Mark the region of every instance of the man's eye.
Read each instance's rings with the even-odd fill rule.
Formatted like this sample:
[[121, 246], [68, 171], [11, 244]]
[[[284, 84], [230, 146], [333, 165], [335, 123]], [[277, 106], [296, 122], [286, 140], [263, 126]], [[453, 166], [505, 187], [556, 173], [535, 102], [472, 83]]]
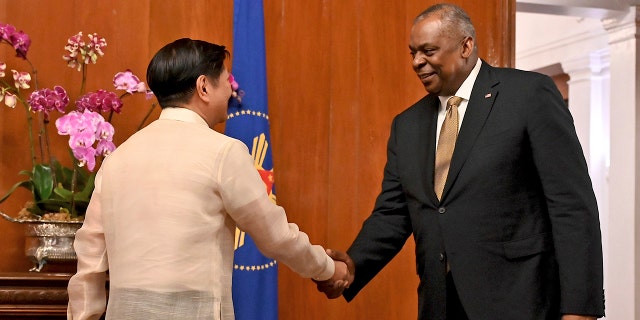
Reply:
[[425, 51], [424, 49], [424, 54], [427, 56], [432, 56], [435, 52], [437, 50], [433, 49], [426, 49]]

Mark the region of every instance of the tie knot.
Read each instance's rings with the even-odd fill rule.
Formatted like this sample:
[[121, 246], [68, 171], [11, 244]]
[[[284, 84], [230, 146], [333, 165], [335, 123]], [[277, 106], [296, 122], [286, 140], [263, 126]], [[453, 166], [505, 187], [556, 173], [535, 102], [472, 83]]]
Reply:
[[447, 101], [447, 109], [449, 109], [449, 107], [454, 106], [458, 107], [462, 101], [463, 99], [463, 98], [456, 96], [451, 96]]

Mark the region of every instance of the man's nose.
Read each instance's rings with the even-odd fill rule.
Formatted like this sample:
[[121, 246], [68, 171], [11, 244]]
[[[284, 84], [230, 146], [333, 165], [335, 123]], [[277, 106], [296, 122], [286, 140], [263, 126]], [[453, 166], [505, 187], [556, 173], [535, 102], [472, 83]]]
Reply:
[[426, 56], [422, 53], [418, 52], [414, 54], [412, 61], [412, 65], [414, 69], [418, 69], [425, 65], [427, 63]]

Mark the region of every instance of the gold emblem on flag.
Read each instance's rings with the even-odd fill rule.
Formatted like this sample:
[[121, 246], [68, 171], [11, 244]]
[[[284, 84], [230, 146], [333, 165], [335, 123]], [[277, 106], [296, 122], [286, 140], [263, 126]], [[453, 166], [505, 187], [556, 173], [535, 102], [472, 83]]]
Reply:
[[[268, 195], [270, 199], [273, 203], [276, 203], [276, 197], [273, 193], [273, 186], [274, 182], [273, 169], [267, 171], [262, 167], [267, 154], [269, 144], [264, 133], [262, 133], [258, 136], [254, 137], [252, 147], [251, 154], [254, 160], [254, 165], [263, 181]], [[272, 259], [268, 262], [261, 265], [240, 265], [234, 262], [234, 269], [244, 271], [259, 271], [277, 266], [277, 261]], [[245, 232], [236, 227], [235, 238], [235, 243], [234, 250], [237, 249], [245, 244]]]
[[[273, 170], [266, 170], [263, 168], [263, 164], [266, 157], [269, 144], [264, 133], [261, 133], [260, 135], [253, 138], [251, 154], [254, 160], [254, 166], [258, 171], [265, 185], [267, 193], [272, 202], [276, 203], [276, 197], [272, 190], [274, 182]], [[245, 232], [240, 230], [239, 228], [236, 228], [234, 250], [244, 245]]]

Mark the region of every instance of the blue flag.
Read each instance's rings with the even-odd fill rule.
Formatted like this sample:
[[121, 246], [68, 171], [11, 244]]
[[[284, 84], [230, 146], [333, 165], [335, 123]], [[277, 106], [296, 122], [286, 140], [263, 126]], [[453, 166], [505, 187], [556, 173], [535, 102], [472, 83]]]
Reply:
[[[263, 4], [261, 0], [252, 1], [246, 0], [234, 0], [234, 17], [232, 73], [239, 86], [241, 102], [232, 98], [229, 106], [225, 134], [243, 141], [251, 152], [257, 170], [265, 183], [265, 188], [272, 201], [276, 201], [273, 174], [273, 166], [271, 152], [267, 102], [266, 69]], [[261, 254], [250, 237], [241, 230], [236, 229], [236, 244], [232, 285], [235, 315], [237, 320], [278, 320], [278, 268], [275, 260], [267, 258]]]

